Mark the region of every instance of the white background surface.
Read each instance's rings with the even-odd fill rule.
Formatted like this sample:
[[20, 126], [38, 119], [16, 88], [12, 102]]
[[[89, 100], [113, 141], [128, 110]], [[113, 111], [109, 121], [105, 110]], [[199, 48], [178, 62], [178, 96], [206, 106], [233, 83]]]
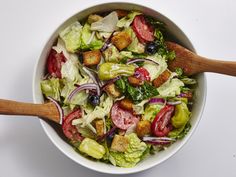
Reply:
[[[83, 1], [79, 0], [39, 0], [0, 0], [0, 98], [11, 99], [21, 101], [32, 102], [32, 76], [34, 65], [48, 37], [59, 24], [64, 20], [81, 9], [90, 5], [96, 1], [90, 0]], [[132, 177], [139, 177], [143, 176], [154, 177], [168, 177], [172, 176], [177, 177], [206, 177], [210, 176], [219, 177], [225, 176], [226, 177], [236, 177], [236, 141], [235, 137], [236, 133], [236, 106], [235, 102], [236, 98], [236, 78], [232, 77], [215, 74], [207, 74], [208, 89], [206, 107], [201, 121], [197, 130], [189, 141], [178, 153], [168, 160], [160, 165], [144, 172], [127, 176]], [[75, 163], [65, 156], [50, 142], [37, 119], [21, 117], [0, 116], [0, 177], [86, 177], [106, 177], [111, 176], [91, 171]], [[195, 46], [199, 54], [213, 58], [217, 58], [227, 60], [236, 60], [236, 10], [236, 0], [161, 0], [145, 1], [143, 0], [144, 4], [152, 7], [164, 14], [174, 21], [190, 38]]]

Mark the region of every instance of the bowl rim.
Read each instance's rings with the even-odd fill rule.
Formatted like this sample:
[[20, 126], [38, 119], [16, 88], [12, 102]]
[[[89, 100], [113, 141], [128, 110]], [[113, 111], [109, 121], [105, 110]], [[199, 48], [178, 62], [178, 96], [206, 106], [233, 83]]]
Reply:
[[[204, 111], [206, 101], [207, 91], [207, 85], [206, 76], [203, 72], [202, 74], [203, 82], [203, 88], [202, 105], [199, 110], [199, 115], [194, 127], [192, 127], [192, 131], [190, 135], [186, 138], [182, 140], [182, 145], [176, 148], [172, 151], [161, 161], [154, 162], [148, 166], [144, 167], [134, 168], [124, 168], [127, 170], [121, 171], [123, 170], [115, 171], [105, 171], [102, 169], [97, 168], [89, 166], [86, 163], [80, 162], [75, 158], [65, 151], [59, 144], [50, 134], [50, 133], [47, 129], [47, 122], [44, 120], [40, 119], [40, 123], [43, 128], [44, 131], [48, 137], [57, 148], [65, 155], [78, 164], [91, 170], [102, 173], [111, 174], [131, 174], [140, 172], [149, 169], [162, 163], [171, 157], [173, 157], [180, 149], [184, 147], [196, 130], [202, 117], [202, 115]], [[193, 50], [197, 53], [192, 41], [190, 39], [185, 33], [178, 25], [165, 15], [159, 11], [153, 8], [148, 5], [144, 5], [139, 2], [138, 3], [123, 0], [125, 1], [119, 0], [121, 1], [113, 1], [109, 0], [111, 1], [101, 2], [95, 2], [84, 7], [78, 11], [70, 15], [65, 19], [64, 19], [57, 25], [56, 29], [51, 32], [46, 39], [42, 46], [44, 47], [41, 50], [40, 55], [36, 61], [34, 68], [33, 79], [32, 85], [33, 100], [34, 103], [38, 103], [36, 96], [35, 87], [36, 83], [37, 69], [43, 52], [46, 48], [46, 45], [50, 39], [65, 22], [79, 13], [93, 7], [100, 6], [100, 5], [117, 4], [121, 3], [124, 4], [134, 5], [146, 8], [151, 10], [157, 12], [170, 21], [174, 24], [183, 35], [187, 38], [190, 43]], [[121, 169], [125, 169], [120, 167], [119, 167]]]

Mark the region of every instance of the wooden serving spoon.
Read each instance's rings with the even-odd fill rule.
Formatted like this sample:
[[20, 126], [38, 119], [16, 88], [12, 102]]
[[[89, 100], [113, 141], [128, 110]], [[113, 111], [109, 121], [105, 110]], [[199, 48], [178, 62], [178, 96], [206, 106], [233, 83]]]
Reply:
[[19, 102], [7, 100], [0, 99], [0, 114], [9, 115], [13, 115], [32, 116], [37, 116], [40, 118], [41, 118], [53, 121], [59, 124], [62, 124], [62, 114], [57, 107], [57, 104], [53, 102], [49, 102], [44, 104], [36, 104]]
[[175, 51], [176, 56], [174, 60], [168, 62], [168, 67], [171, 71], [175, 71], [177, 69], [175, 68], [180, 68], [183, 70], [184, 74], [188, 76], [204, 72], [211, 72], [229, 75], [234, 76], [236, 76], [236, 62], [230, 61], [222, 61], [210, 59], [200, 56], [194, 53], [178, 44], [171, 42], [166, 42], [167, 48], [172, 51]]

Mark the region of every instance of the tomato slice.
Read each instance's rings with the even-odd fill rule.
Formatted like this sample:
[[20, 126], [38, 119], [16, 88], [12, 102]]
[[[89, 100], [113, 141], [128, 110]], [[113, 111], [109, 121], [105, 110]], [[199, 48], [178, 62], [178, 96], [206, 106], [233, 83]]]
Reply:
[[81, 116], [82, 114], [80, 109], [78, 109], [74, 111], [67, 115], [64, 119], [62, 125], [63, 132], [67, 138], [71, 139], [69, 140], [78, 141], [82, 141], [84, 139], [81, 135], [76, 128], [76, 126], [72, 125], [72, 121], [75, 119], [81, 118]]
[[113, 106], [111, 110], [111, 118], [115, 126], [123, 130], [124, 130], [128, 129], [131, 125], [135, 124], [139, 121], [139, 117], [134, 115], [130, 112], [119, 107], [119, 103], [117, 101]]
[[170, 123], [170, 120], [174, 111], [175, 107], [171, 105], [166, 105], [165, 107], [161, 109], [161, 110], [156, 116], [153, 122], [152, 123], [151, 128], [153, 135], [160, 137], [166, 136], [170, 131], [171, 131], [172, 127]]
[[142, 15], [138, 15], [140, 16], [136, 16], [133, 22], [133, 23], [132, 27], [138, 38], [140, 42], [144, 43], [154, 41], [154, 31], [151, 25], [149, 25], [145, 19], [146, 18]]
[[50, 53], [47, 60], [47, 69], [50, 75], [52, 75], [54, 77], [61, 78], [61, 71], [62, 63], [66, 62], [66, 59], [63, 53], [61, 52], [62, 53], [58, 53], [53, 49], [51, 49]]
[[135, 70], [134, 76], [137, 78], [142, 80], [143, 81], [150, 81], [151, 77], [150, 79], [150, 74], [149, 73], [145, 68], [141, 67], [137, 68]]

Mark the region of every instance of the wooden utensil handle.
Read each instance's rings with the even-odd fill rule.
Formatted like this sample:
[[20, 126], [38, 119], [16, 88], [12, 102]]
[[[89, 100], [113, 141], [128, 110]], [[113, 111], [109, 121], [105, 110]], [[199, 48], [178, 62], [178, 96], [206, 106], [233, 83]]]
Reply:
[[202, 68], [202, 72], [213, 72], [223, 74], [234, 76], [236, 76], [236, 62], [234, 61], [224, 61], [209, 59], [202, 57], [202, 61], [200, 61], [199, 66], [200, 64]]
[[55, 121], [55, 122], [59, 122], [58, 113], [56, 106], [51, 102], [44, 104], [36, 104], [19, 102], [8, 100], [0, 99], [0, 114], [9, 115], [16, 115], [33, 116], [37, 116]]

